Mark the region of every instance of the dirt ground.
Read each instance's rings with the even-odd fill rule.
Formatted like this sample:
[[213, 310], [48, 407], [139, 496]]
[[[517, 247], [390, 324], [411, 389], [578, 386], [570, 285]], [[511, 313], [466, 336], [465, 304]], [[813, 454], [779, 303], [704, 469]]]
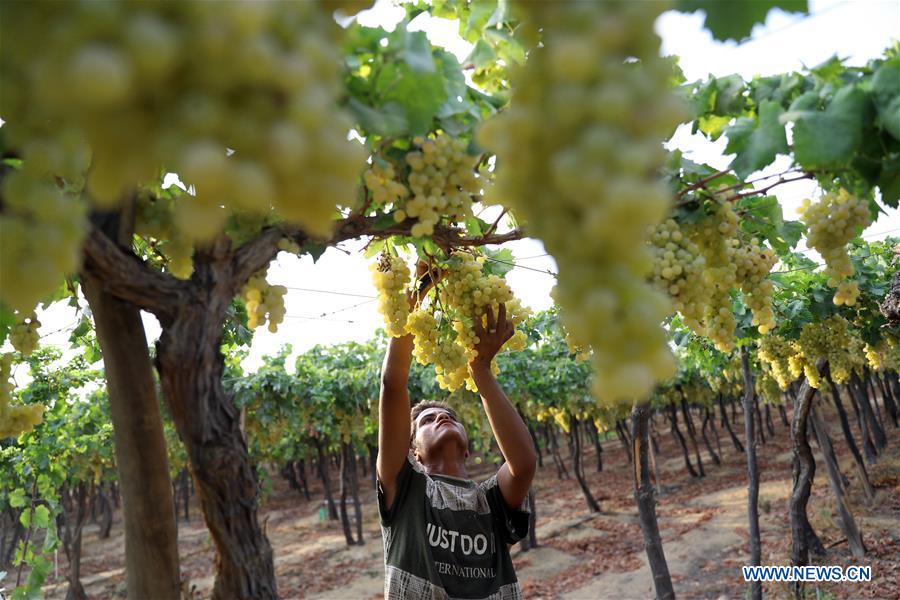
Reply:
[[[601, 505], [602, 513], [590, 514], [574, 478], [560, 481], [548, 455], [535, 480], [538, 547], [525, 552], [514, 546], [513, 559], [526, 598], [609, 599], [624, 600], [650, 598], [654, 595], [632, 493], [631, 472], [623, 447], [614, 439], [603, 444], [604, 471], [597, 472], [593, 448], [588, 448], [585, 466], [591, 489]], [[681, 598], [746, 598], [740, 567], [749, 560], [745, 455], [739, 454], [725, 434], [721, 438], [722, 465], [715, 465], [707, 452], [701, 453], [707, 476], [693, 479], [685, 469], [681, 452], [662, 419], [658, 419], [660, 450], [657, 466], [661, 490], [657, 508], [665, 552], [677, 596]], [[284, 598], [372, 599], [382, 597], [383, 550], [373, 489], [364, 486], [364, 546], [346, 547], [339, 522], [320, 522], [321, 490], [313, 488], [313, 501], [306, 501], [276, 476], [275, 490], [262, 507], [261, 518], [274, 549], [279, 593]], [[819, 450], [813, 443], [818, 468], [809, 505], [810, 520], [828, 550], [827, 557], [814, 559], [814, 565], [872, 565], [872, 582], [809, 585], [810, 598], [900, 598], [900, 431], [889, 430], [889, 447], [869, 473], [877, 492], [873, 503], [866, 504], [836, 419], [829, 413], [829, 425], [844, 475], [849, 479], [849, 502], [869, 551], [865, 559], [853, 560], [835, 520], [836, 509]], [[774, 413], [776, 435], [758, 448], [761, 479], [760, 503], [763, 564], [789, 565], [790, 544], [788, 501], [791, 489], [789, 432]], [[89, 525], [85, 532], [82, 580], [90, 598], [124, 598], [124, 543], [119, 512], [110, 539], [98, 540], [96, 525]], [[196, 506], [192, 506], [191, 521], [180, 524], [179, 539], [182, 572], [196, 598], [207, 598], [213, 582], [213, 548]], [[61, 563], [58, 579], [45, 589], [49, 598], [64, 598], [66, 587]], [[787, 598], [790, 592], [786, 584], [765, 584], [766, 597]], [[472, 474], [476, 480], [486, 479], [492, 472], [484, 465]]]

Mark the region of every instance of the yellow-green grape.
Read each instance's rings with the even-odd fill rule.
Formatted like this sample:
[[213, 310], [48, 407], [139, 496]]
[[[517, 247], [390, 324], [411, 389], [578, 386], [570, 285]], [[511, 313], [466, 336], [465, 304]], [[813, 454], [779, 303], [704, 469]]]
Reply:
[[844, 384], [848, 381], [853, 371], [863, 366], [863, 342], [850, 329], [849, 322], [839, 315], [833, 315], [823, 321], [805, 324], [796, 343], [797, 353], [803, 356], [804, 370], [814, 388], [810, 371], [815, 371], [815, 361], [820, 358], [827, 360], [832, 378], [836, 383]]
[[700, 334], [710, 339], [719, 351], [728, 352], [734, 348], [734, 332], [736, 323], [733, 312], [730, 292], [737, 284], [738, 267], [736, 261], [736, 251], [741, 243], [736, 239], [738, 218], [731, 205], [722, 195], [716, 194], [712, 202], [711, 213], [699, 222], [686, 228], [691, 238], [705, 257], [706, 267], [703, 273], [704, 289], [706, 297], [700, 321]]
[[857, 235], [857, 231], [864, 229], [873, 223], [867, 200], [852, 195], [843, 188], [835, 192], [826, 193], [815, 203], [806, 198], [797, 211], [808, 228], [807, 245], [820, 253], [826, 264], [825, 273], [828, 278], [827, 285], [838, 288], [834, 298], [835, 304], [853, 306], [859, 294], [858, 283], [843, 281], [854, 274], [854, 269], [846, 248], [847, 243]]
[[378, 308], [384, 318], [387, 334], [392, 337], [399, 337], [407, 334], [406, 325], [410, 310], [407, 294], [410, 281], [410, 270], [404, 260], [394, 255], [383, 253], [377, 262], [373, 263], [370, 268], [375, 286], [378, 292]]
[[[505, 304], [507, 320], [517, 327], [530, 313], [513, 294], [505, 280], [495, 275], [486, 275], [481, 271], [485, 259], [465, 252], [454, 252], [442, 281], [440, 296], [444, 306], [454, 311], [456, 317], [453, 322], [453, 327], [457, 334], [459, 342], [465, 347], [468, 360], [476, 359], [477, 353], [475, 347], [479, 340], [474, 329], [475, 320], [480, 319], [483, 327], [487, 328], [486, 311], [489, 306], [495, 317], [499, 314], [499, 304]], [[523, 340], [520, 336], [513, 344], [521, 345]], [[503, 346], [508, 348], [512, 338]]]
[[0, 288], [0, 301], [18, 312], [30, 312], [40, 300], [52, 294], [59, 286], [64, 275], [76, 272], [81, 262], [81, 248], [87, 226], [85, 205], [74, 195], [65, 193], [45, 174], [24, 169], [6, 173], [0, 189], [0, 202], [4, 206], [0, 216], [0, 281], [5, 282]]
[[[330, 2], [145, 3], [75, 2], [56, 5], [5, 3], [0, 8], [0, 32], [5, 50], [0, 57], [0, 96], [7, 140], [12, 147], [22, 148], [26, 164], [40, 156], [50, 174], [72, 179], [86, 175], [86, 195], [100, 208], [113, 208], [140, 183], [153, 181], [163, 168], [179, 173], [197, 196], [183, 195], [175, 204], [175, 224], [190, 240], [207, 240], [217, 235], [232, 210], [266, 215], [274, 208], [280, 218], [296, 223], [313, 236], [328, 237], [338, 206], [352, 204], [359, 175], [366, 161], [363, 146], [346, 138], [352, 123], [337, 101], [342, 91], [340, 54]], [[34, 138], [43, 140], [39, 154], [27, 146]], [[82, 150], [69, 152], [74, 143]]]
[[479, 193], [481, 185], [474, 172], [478, 157], [467, 155], [465, 142], [445, 134], [439, 134], [434, 139], [414, 138], [414, 144], [418, 149], [406, 154], [406, 162], [410, 169], [408, 180], [410, 197], [400, 204], [406, 216], [417, 219], [410, 232], [415, 237], [432, 234], [436, 224], [445, 216], [451, 221], [460, 221], [472, 216], [473, 195]]
[[883, 356], [887, 348], [887, 344], [883, 341], [875, 346], [865, 343], [864, 350], [866, 360], [869, 366], [876, 371], [881, 369], [884, 365]]
[[17, 436], [30, 431], [37, 425], [42, 422], [43, 406], [36, 404], [29, 405], [11, 406], [13, 385], [10, 379], [13, 354], [7, 353], [0, 356], [0, 439]]
[[773, 307], [774, 291], [774, 283], [768, 278], [768, 274], [777, 261], [774, 251], [760, 244], [759, 240], [753, 238], [750, 243], [736, 248], [734, 255], [737, 267], [736, 277], [745, 296], [745, 299], [753, 314], [752, 324], [758, 327], [759, 332], [764, 335], [773, 329], [776, 325]]
[[[409, 189], [401, 182], [396, 180], [397, 175], [393, 166], [389, 163], [377, 161], [363, 174], [363, 180], [374, 203], [382, 205], [390, 203], [398, 204], [409, 196]], [[398, 223], [406, 219], [406, 213], [401, 210], [396, 210], [393, 216]]]
[[283, 238], [278, 241], [277, 246], [279, 250], [287, 252], [293, 254], [300, 254], [301, 248], [299, 244], [288, 238]]
[[699, 334], [704, 334], [701, 325], [704, 308], [709, 294], [703, 273], [707, 262], [698, 247], [682, 230], [677, 222], [670, 218], [655, 228], [649, 242], [653, 252], [653, 283], [661, 291], [668, 295], [672, 303], [673, 311], [681, 313], [686, 325]]
[[564, 432], [568, 434], [570, 429], [570, 422], [568, 414], [563, 408], [551, 407], [548, 410], [557, 424]]
[[248, 316], [248, 328], [253, 329], [261, 325], [265, 325], [268, 319], [268, 330], [272, 333], [276, 332], [279, 324], [283, 321], [285, 315], [284, 298], [287, 290], [284, 286], [278, 285], [272, 286], [266, 280], [267, 268], [254, 273], [241, 290], [241, 295], [245, 303]]
[[10, 341], [15, 350], [25, 356], [30, 356], [37, 347], [39, 339], [38, 330], [41, 324], [34, 313], [31, 314], [12, 327], [9, 335]]
[[773, 377], [782, 390], [787, 390], [790, 383], [802, 374], [802, 366], [796, 358], [792, 364], [791, 359], [796, 355], [791, 343], [776, 335], [769, 335], [758, 340], [758, 355], [761, 361], [768, 365]]
[[858, 282], [854, 281], [843, 281], [838, 284], [836, 292], [833, 297], [833, 302], [838, 306], [842, 305], [851, 306], [855, 305], [860, 292]]
[[755, 385], [755, 389], [758, 395], [768, 404], [778, 404], [781, 400], [781, 389], [780, 385], [768, 370], [763, 369], [756, 378]]
[[409, 313], [406, 329], [414, 335], [414, 342], [413, 355], [421, 365], [434, 364], [438, 382], [441, 388], [454, 391], [464, 385], [468, 376], [468, 363], [465, 349], [454, 340], [440, 337], [438, 323], [433, 314], [425, 310], [418, 309]]
[[[590, 350], [582, 346], [579, 346], [572, 335], [560, 324], [564, 334], [566, 344], [570, 354], [574, 355], [576, 361], [581, 362], [588, 360], [590, 357]], [[551, 296], [554, 296], [555, 287], [551, 292]]]
[[509, 107], [483, 125], [478, 134], [479, 143], [497, 155], [496, 184], [487, 190], [488, 200], [509, 207], [529, 234], [540, 239], [560, 265], [556, 298], [563, 310], [561, 317], [576, 346], [592, 349], [595, 397], [604, 400], [646, 398], [656, 381], [673, 375], [675, 365], [660, 324], [669, 312], [667, 299], [646, 282], [652, 263], [646, 236], [662, 219], [670, 204], [670, 194], [655, 175], [666, 159], [662, 144], [685, 115], [684, 107], [669, 88], [671, 68], [659, 58], [659, 40], [652, 25], [665, 6], [652, 2], [572, 2], [519, 2], [514, 5], [523, 14], [523, 26], [542, 42], [531, 50], [526, 64], [512, 75], [512, 93]]

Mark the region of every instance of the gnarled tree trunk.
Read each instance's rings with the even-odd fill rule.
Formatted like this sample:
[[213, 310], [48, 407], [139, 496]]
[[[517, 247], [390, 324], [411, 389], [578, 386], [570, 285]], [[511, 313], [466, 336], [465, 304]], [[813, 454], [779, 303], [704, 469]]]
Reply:
[[216, 547], [216, 577], [212, 593], [214, 599], [277, 598], [272, 548], [258, 521], [258, 485], [240, 427], [240, 414], [232, 398], [221, 386], [225, 360], [219, 350], [225, 316], [234, 294], [228, 239], [217, 242], [210, 250], [195, 253], [195, 271], [189, 286], [183, 288], [177, 311], [161, 318], [162, 334], [157, 345], [157, 365], [163, 390], [175, 425], [189, 456], [205, 521]]
[[689, 452], [684, 438], [679, 429], [677, 419], [677, 415], [673, 401], [668, 404], [671, 429], [672, 434], [681, 446], [682, 451], [686, 467], [692, 477], [698, 477], [700, 476], [694, 469], [692, 464], [691, 464]]
[[[804, 566], [808, 564], [811, 544], [821, 548], [821, 543], [815, 534], [807, 517], [807, 506], [816, 469], [815, 461], [807, 438], [808, 418], [815, 390], [805, 379], [795, 400], [792, 428], [793, 452], [792, 468], [793, 472], [793, 489], [790, 500], [790, 516], [792, 539], [791, 558], [793, 566]], [[794, 582], [792, 586], [795, 596], [799, 600], [803, 597], [802, 582]], [[820, 360], [816, 367], [821, 369], [825, 364]]]
[[649, 420], [650, 408], [646, 405], [635, 405], [632, 415], [633, 472], [634, 491], [645, 548], [650, 566], [657, 599], [664, 600], [674, 600], [675, 595], [662, 544], [655, 508], [656, 504], [654, 474], [650, 469], [648, 448], [649, 442]]
[[852, 555], [856, 558], [864, 558], [866, 551], [861, 535], [846, 498], [844, 490], [843, 480], [830, 437], [824, 423], [814, 405], [810, 413], [810, 418], [816, 439], [825, 460], [826, 468], [832, 490], [835, 496], [839, 516], [838, 523], [847, 539]]
[[[180, 579], [176, 526], [165, 438], [144, 328], [138, 308], [106, 291], [107, 280], [89, 252], [85, 259], [82, 281], [82, 288], [92, 311], [98, 340], [102, 351], [114, 435], [116, 463], [121, 489], [125, 535], [126, 583], [129, 596], [136, 598], [180, 599]], [[116, 247], [113, 239], [131, 241], [128, 220], [112, 215], [94, 219], [104, 233], [100, 233], [112, 247]]]
[[[750, 548], [750, 565], [757, 566], [761, 564], [761, 549], [758, 508], [759, 484], [759, 474], [757, 462], [754, 424], [754, 386], [749, 364], [749, 355], [746, 345], [741, 350], [741, 360], [744, 386], [743, 397], [745, 424], [746, 450], [748, 470], [748, 509]], [[760, 600], [762, 596], [761, 582], [757, 581], [751, 583], [751, 597], [755, 600]]]
[[736, 435], [727, 416], [727, 414], [722, 394], [721, 391], [718, 395], [718, 402], [721, 414], [721, 422], [728, 432], [731, 439], [735, 447], [740, 453], [744, 453], [744, 447], [740, 440]]
[[864, 492], [868, 500], [874, 499], [874, 490], [869, 479], [866, 467], [861, 454], [854, 439], [846, 412], [841, 401], [839, 391], [835, 383], [830, 376], [830, 368], [826, 365], [824, 372], [825, 377], [829, 384], [834, 404], [838, 414], [845, 440], [853, 456], [859, 478], [863, 486]]
[[592, 494], [584, 476], [581, 452], [581, 441], [579, 433], [579, 423], [574, 415], [570, 415], [570, 435], [572, 440], [573, 454], [573, 467], [576, 478], [582, 491], [589, 509], [592, 512], [600, 512], [600, 506]]

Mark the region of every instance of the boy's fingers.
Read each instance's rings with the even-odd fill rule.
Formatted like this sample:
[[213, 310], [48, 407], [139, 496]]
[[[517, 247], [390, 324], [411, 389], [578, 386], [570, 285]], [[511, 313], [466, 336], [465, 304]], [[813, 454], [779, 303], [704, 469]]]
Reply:
[[481, 318], [477, 316], [474, 320], [474, 325], [473, 327], [477, 337], [481, 338], [483, 337], [484, 329], [482, 325]]
[[486, 308], [487, 327], [488, 331], [492, 333], [496, 331], [496, 324], [492, 308], [489, 304]]
[[506, 312], [505, 303], [500, 303], [498, 312], [497, 327], [498, 330], [506, 330]]

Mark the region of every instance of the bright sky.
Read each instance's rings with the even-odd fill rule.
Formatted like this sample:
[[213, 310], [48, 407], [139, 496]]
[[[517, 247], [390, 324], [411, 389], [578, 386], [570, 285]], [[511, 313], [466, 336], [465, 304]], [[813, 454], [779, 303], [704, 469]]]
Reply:
[[[663, 41], [663, 53], [679, 55], [680, 64], [688, 80], [738, 73], [744, 77], [779, 73], [821, 63], [836, 54], [847, 59], [847, 64], [861, 64], [882, 54], [883, 50], [900, 35], [900, 3], [896, 0], [811, 1], [811, 15], [805, 18], [773, 10], [764, 25], [755, 27], [752, 39], [742, 44], [713, 42], [711, 35], [701, 28], [701, 14], [664, 13], [655, 25]], [[251, 351], [243, 366], [251, 371], [258, 367], [264, 355], [273, 354], [283, 345], [292, 343], [295, 353], [319, 344], [368, 339], [383, 322], [377, 308], [367, 262], [358, 251], [364, 243], [352, 242], [327, 251], [315, 265], [310, 257], [299, 258], [282, 253], [269, 269], [268, 281], [289, 287], [285, 300], [287, 317], [275, 335], [261, 327], [255, 334]], [[555, 261], [544, 255], [542, 244], [530, 239], [509, 244], [520, 263], [507, 277], [517, 296], [534, 309], [544, 309], [552, 304], [548, 294], [554, 282]], [[457, 35], [458, 23], [419, 15], [410, 28], [425, 30], [434, 44], [442, 45], [462, 59], [472, 47]], [[69, 331], [76, 320], [72, 309], [59, 302], [40, 315], [42, 344], [66, 345]], [[694, 159], [724, 168], [730, 160], [722, 155], [724, 139], [714, 145], [680, 130], [673, 143]], [[798, 182], [775, 188], [787, 216], [795, 219], [795, 210], [801, 199], [815, 192], [812, 182]], [[379, 0], [373, 9], [360, 14], [359, 20], [366, 25], [392, 28], [404, 11]], [[900, 215], [892, 209], [865, 232], [865, 239], [879, 239], [889, 233], [900, 236]], [[148, 338], [155, 341], [161, 331], [154, 317], [144, 315]], [[785, 169], [786, 161], [773, 167], [775, 172]], [[20, 385], [23, 374], [17, 373]]]

